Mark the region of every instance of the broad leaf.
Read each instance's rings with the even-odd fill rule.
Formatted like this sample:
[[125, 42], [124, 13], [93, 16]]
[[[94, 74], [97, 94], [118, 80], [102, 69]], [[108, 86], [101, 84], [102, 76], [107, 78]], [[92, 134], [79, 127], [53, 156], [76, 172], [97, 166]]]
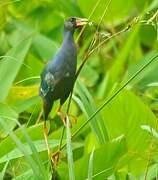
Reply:
[[0, 102], [4, 101], [11, 87], [13, 82], [17, 75], [20, 68], [23, 64], [25, 57], [28, 51], [31, 44], [32, 39], [33, 38], [29, 36], [23, 40], [16, 46], [12, 48], [0, 62], [0, 85], [1, 83], [0, 90], [1, 95], [0, 98]]

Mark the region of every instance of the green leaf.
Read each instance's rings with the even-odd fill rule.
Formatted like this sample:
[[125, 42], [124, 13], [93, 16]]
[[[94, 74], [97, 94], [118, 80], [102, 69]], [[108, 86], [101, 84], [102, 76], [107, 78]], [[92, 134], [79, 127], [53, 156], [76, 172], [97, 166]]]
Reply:
[[[6, 161], [15, 159], [19, 158], [24, 157], [24, 154], [17, 148], [14, 149], [5, 155], [0, 158], [0, 164], [6, 162]], [[36, 140], [38, 141], [33, 141], [33, 143], [34, 145], [37, 150], [37, 152], [40, 152], [47, 151], [47, 148], [44, 140]], [[58, 146], [59, 142], [58, 140], [49, 140], [50, 149], [51, 148], [53, 148]], [[32, 151], [29, 144], [26, 143], [22, 145], [24, 146], [24, 147], [27, 151], [29, 155], [32, 155]]]
[[80, 76], [83, 82], [89, 87], [93, 87], [96, 83], [99, 78], [99, 75], [96, 70], [93, 69], [90, 65], [86, 64], [82, 70]]
[[[110, 137], [114, 138], [119, 136], [123, 134], [125, 135], [128, 145], [130, 149], [143, 151], [147, 146], [149, 142], [145, 140], [149, 137], [146, 132], [142, 133], [140, 126], [144, 124], [145, 124], [149, 125], [153, 127], [155, 125], [156, 119], [156, 118], [150, 109], [145, 105], [143, 103], [140, 99], [140, 98], [130, 91], [126, 90], [124, 90], [109, 104], [102, 111], [103, 115], [106, 117], [106, 121], [110, 136]], [[141, 144], [141, 146], [138, 145]]]
[[16, 125], [16, 122], [15, 121], [11, 121], [10, 118], [14, 118], [16, 119], [18, 118], [18, 114], [12, 109], [7, 105], [2, 103], [0, 103], [0, 122], [2, 118], [4, 119], [7, 124], [7, 131], [6, 130], [0, 123], [0, 138], [3, 138], [8, 135], [9, 131], [8, 130], [13, 130]]
[[[80, 99], [74, 98], [74, 99], [77, 103], [81, 109], [85, 114], [88, 119], [94, 111], [95, 113], [96, 107], [94, 101], [88, 90], [81, 82], [82, 81], [77, 81], [75, 90], [78, 95], [79, 95]], [[100, 115], [101, 114], [97, 114], [97, 115], [91, 122], [90, 120], [90, 125], [92, 129], [95, 133], [99, 142], [102, 143], [103, 143], [109, 139], [108, 134], [107, 128], [106, 127]]]
[[17, 73], [19, 72], [20, 68], [22, 65], [26, 55], [28, 51], [32, 41], [32, 37], [28, 36], [30, 37], [28, 37], [21, 41], [18, 45], [14, 47], [6, 54], [7, 56], [3, 58], [0, 62], [0, 75], [1, 73], [0, 82], [1, 86], [0, 87], [0, 91], [1, 95], [0, 98], [0, 102], [4, 101], [8, 94], [9, 90], [11, 87], [13, 82], [16, 77]]
[[145, 174], [146, 172], [142, 174], [144, 175], [141, 175], [140, 180], [144, 180], [146, 178], [148, 180], [155, 180], [153, 179], [157, 180], [158, 178], [158, 164], [156, 163], [154, 164], [149, 167], [148, 168], [147, 174]]
[[151, 141], [151, 138], [149, 134], [144, 131], [141, 130], [141, 125], [145, 124], [152, 127], [156, 124], [156, 118], [152, 111], [142, 102], [140, 98], [130, 91], [126, 90], [124, 90], [110, 103], [103, 109], [102, 110], [103, 116], [107, 118], [105, 118], [106, 122], [109, 132], [109, 137], [114, 138], [124, 134], [124, 135], [126, 139], [128, 148], [130, 152], [134, 152], [134, 157], [133, 155], [129, 153], [127, 159], [122, 162], [124, 164], [129, 164], [131, 172], [132, 173], [136, 172], [140, 174], [145, 167], [147, 162], [146, 163], [147, 160], [142, 159], [136, 154], [141, 154], [141, 156], [146, 157], [148, 156], [146, 149], [147, 149]]
[[59, 48], [57, 44], [57, 43], [54, 42], [50, 39], [44, 36], [45, 35], [38, 34], [35, 38], [33, 44], [38, 53], [43, 60], [47, 61], [52, 58], [53, 58], [53, 57], [57, 52]]
[[3, 180], [5, 175], [5, 174], [9, 161], [7, 161], [4, 167], [2, 172], [0, 172], [0, 179]]
[[29, 170], [19, 176], [17, 176], [14, 178], [12, 179], [15, 180], [35, 180], [35, 177], [32, 171], [33, 170]]
[[92, 180], [93, 172], [93, 161], [94, 151], [94, 147], [90, 155], [89, 162], [88, 175], [88, 180]]
[[118, 55], [113, 65], [112, 64], [112, 68], [107, 72], [107, 78], [109, 79], [106, 79], [107, 83], [106, 86], [107, 88], [104, 94], [105, 97], [111, 90], [112, 88], [112, 91], [115, 86], [115, 82], [116, 84], [117, 80], [119, 80], [121, 76], [120, 76], [126, 63], [127, 63], [128, 57], [131, 50], [131, 48], [134, 44], [138, 34], [139, 30], [139, 26], [137, 26], [132, 30], [134, 31], [130, 32], [129, 36], [124, 44], [123, 48], [122, 48], [118, 54]]
[[148, 8], [148, 11], [150, 11], [157, 8], [158, 6], [158, 1], [157, 0], [153, 0]]
[[36, 167], [37, 165], [40, 173], [40, 176], [38, 177], [41, 177], [45, 179], [48, 179], [46, 178], [47, 176], [44, 165], [43, 164], [41, 160], [37, 150], [31, 139], [28, 134], [26, 130], [23, 126], [20, 125], [20, 123], [18, 124], [22, 132], [22, 133], [30, 147], [30, 150], [31, 148], [33, 158], [36, 163]]
[[[133, 80], [130, 84], [131, 88], [133, 86], [135, 86], [140, 89], [144, 89], [148, 88], [149, 83], [150, 84], [158, 81], [157, 75], [158, 61], [155, 61], [151, 64], [145, 69], [143, 71], [138, 77]], [[128, 69], [125, 77], [124, 80], [130, 78], [128, 77], [132, 77], [130, 76], [144, 65], [150, 61], [150, 59], [157, 53], [154, 51], [150, 51], [152, 52], [147, 53], [143, 58], [138, 61], [139, 62], [135, 64], [130, 66]]]
[[148, 125], [141, 125], [141, 128], [146, 131], [150, 134], [155, 138], [158, 139], [158, 133], [155, 129]]
[[[106, 15], [103, 20], [103, 22], [105, 21], [106, 23], [110, 21], [113, 22], [117, 21], [117, 22], [122, 18], [128, 15], [132, 9], [134, 4], [134, 0], [131, 0], [127, 2], [126, 1], [126, 5], [124, 4], [124, 0], [118, 0], [120, 1], [114, 0], [110, 2], [110, 4], [107, 11]], [[89, 17], [89, 16], [96, 5], [98, 1], [94, 0], [87, 0], [86, 3], [82, 0], [79, 0], [78, 2], [79, 6], [84, 14], [87, 16], [85, 17]], [[109, 1], [110, 0], [100, 0], [99, 3], [99, 4], [93, 15], [91, 19], [95, 21], [95, 22], [99, 22], [100, 18], [102, 17], [103, 13], [106, 8]], [[122, 12], [122, 7], [124, 7], [124, 9]], [[87, 9], [87, 4], [89, 5]]]
[[[18, 137], [14, 134], [15, 133], [9, 130], [9, 134], [22, 153], [23, 153], [26, 159], [26, 160], [32, 169], [37, 179], [44, 180], [48, 179], [46, 178], [46, 174], [44, 173], [44, 169], [41, 169], [42, 164], [38, 164], [39, 162], [39, 158], [38, 160], [39, 156], [37, 159], [35, 154], [34, 157], [35, 155], [35, 159], [34, 159], [30, 156], [28, 152], [25, 148], [25, 147], [21, 142]], [[32, 142], [31, 144], [30, 141], [26, 135], [24, 130], [22, 128], [22, 132], [24, 133], [25, 138], [26, 138], [28, 143], [29, 143], [31, 150], [32, 148], [33, 154], [35, 150], [33, 148]], [[8, 130], [7, 125], [0, 117], [1, 121], [0, 122], [3, 127], [7, 130]], [[13, 118], [12, 120], [14, 120]]]
[[16, 112], [20, 113], [27, 110], [29, 108], [36, 104], [38, 104], [40, 101], [40, 97], [38, 96], [34, 96], [25, 100], [18, 101], [12, 106], [18, 111]]
[[[9, 136], [6, 137], [6, 138], [1, 141], [0, 145], [0, 149], [3, 149], [3, 151], [0, 151], [0, 158], [4, 156], [9, 153], [16, 148], [16, 146], [11, 137]], [[27, 128], [27, 131], [30, 136], [33, 142], [34, 141], [39, 140], [43, 140], [43, 136], [42, 131], [43, 124], [41, 123], [42, 124], [37, 124], [31, 127]], [[24, 145], [27, 142], [23, 135], [21, 131], [22, 130], [18, 128], [15, 132], [14, 132], [16, 136], [20, 139], [20, 140]], [[9, 118], [10, 120], [11, 123], [11, 118]]]
[[[93, 179], [105, 179], [113, 173], [119, 160], [127, 151], [125, 140], [125, 138], [120, 138], [120, 139], [109, 142], [94, 151], [93, 160]], [[86, 179], [87, 177], [88, 167], [89, 159], [90, 155], [85, 154], [82, 158], [75, 162], [75, 173], [76, 179]], [[97, 178], [94, 177], [97, 173], [101, 173], [96, 177]], [[83, 168], [78, 168], [78, 167], [82, 167]], [[99, 172], [104, 172], [102, 173]]]
[[[34, 48], [36, 52], [44, 61], [48, 61], [49, 59], [53, 58], [53, 57], [56, 53], [59, 48], [59, 44], [56, 42], [51, 40], [51, 39], [44, 35], [40, 33], [36, 32], [36, 33], [32, 42]], [[23, 34], [24, 33], [26, 35], [30, 34], [34, 29], [29, 26], [26, 24], [16, 20], [14, 22], [15, 26], [21, 30]], [[14, 36], [18, 39], [20, 38], [19, 33], [21, 32], [17, 31], [16, 31]], [[37, 32], [37, 29], [36, 30]]]

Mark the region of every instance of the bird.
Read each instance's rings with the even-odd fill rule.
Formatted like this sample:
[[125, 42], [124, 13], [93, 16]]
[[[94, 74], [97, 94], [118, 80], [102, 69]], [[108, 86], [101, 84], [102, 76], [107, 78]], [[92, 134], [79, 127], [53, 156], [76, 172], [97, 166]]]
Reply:
[[85, 25], [88, 23], [88, 19], [75, 17], [70, 17], [64, 21], [63, 41], [59, 50], [52, 60], [48, 61], [41, 74], [41, 81], [39, 91], [39, 95], [42, 97], [43, 103], [44, 127], [44, 135], [47, 146], [48, 152], [49, 155], [50, 153], [50, 149], [48, 144], [47, 135], [46, 121], [48, 118], [49, 113], [50, 113], [53, 106], [54, 101], [59, 100], [60, 100], [60, 105], [58, 109], [58, 114], [60, 114], [60, 111], [62, 106], [65, 102], [69, 96], [73, 88], [76, 79], [77, 59], [77, 48], [73, 37], [74, 33], [77, 28]]

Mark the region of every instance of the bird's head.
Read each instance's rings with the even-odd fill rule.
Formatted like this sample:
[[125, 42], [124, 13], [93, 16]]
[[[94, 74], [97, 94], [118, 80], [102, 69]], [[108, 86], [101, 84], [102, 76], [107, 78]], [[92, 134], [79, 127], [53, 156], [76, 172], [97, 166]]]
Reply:
[[77, 28], [85, 25], [89, 22], [88, 19], [75, 17], [72, 17], [70, 18], [66, 20], [65, 19], [64, 26], [67, 30], [73, 31]]

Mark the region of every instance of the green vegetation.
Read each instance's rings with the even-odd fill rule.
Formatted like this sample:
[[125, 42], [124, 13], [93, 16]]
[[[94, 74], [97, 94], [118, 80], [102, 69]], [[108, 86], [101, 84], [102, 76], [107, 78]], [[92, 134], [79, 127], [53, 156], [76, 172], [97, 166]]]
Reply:
[[[97, 0], [31, 0], [0, 0], [0, 179], [27, 180], [37, 179], [42, 180], [57, 179], [100, 180], [104, 179], [113, 180], [135, 179], [146, 180], [158, 179], [158, 107], [158, 0]], [[66, 128], [63, 132], [63, 123], [55, 112], [60, 102], [55, 102], [47, 123], [49, 130], [49, 143], [53, 153], [58, 149], [58, 145], [62, 143], [58, 165], [52, 170], [43, 134], [42, 101], [38, 94], [40, 79], [40, 74], [44, 66], [55, 54], [59, 48], [62, 41], [63, 21], [70, 16], [89, 18], [94, 23], [85, 27], [83, 31], [77, 30], [75, 37], [78, 48], [78, 68], [82, 61], [86, 60], [75, 85], [70, 105], [69, 112], [77, 118], [77, 123], [74, 123], [71, 116], [67, 117]], [[68, 99], [61, 111], [65, 114], [70, 103]]]

